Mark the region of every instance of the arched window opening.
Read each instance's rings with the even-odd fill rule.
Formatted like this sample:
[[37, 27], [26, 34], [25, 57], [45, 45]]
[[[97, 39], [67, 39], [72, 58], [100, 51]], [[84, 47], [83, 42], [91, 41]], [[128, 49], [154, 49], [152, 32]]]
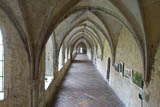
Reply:
[[72, 54], [72, 55], [76, 53], [77, 51], [78, 50], [74, 50]]
[[77, 54], [81, 54], [83, 50], [83, 48], [79, 46], [78, 45], [76, 52], [77, 50]]
[[77, 54], [86, 54], [87, 53], [87, 49], [85, 44], [83, 43], [79, 43], [81, 44], [77, 45], [77, 49], [76, 47]]
[[68, 58], [69, 60], [71, 56], [69, 55], [71, 55], [70, 48], [68, 50]]
[[4, 51], [3, 38], [1, 28], [0, 31], [0, 100], [3, 100], [4, 98]]
[[45, 50], [45, 90], [47, 90], [54, 77], [53, 73], [54, 75], [53, 71], [54, 73], [54, 69], [53, 65], [54, 67], [53, 60], [53, 50], [54, 52], [53, 47], [53, 36], [50, 36], [50, 37], [46, 45]]
[[59, 59], [58, 70], [60, 71], [63, 66], [63, 57], [62, 48], [63, 50], [62, 46], [61, 46], [59, 54]]
[[66, 47], [65, 54], [65, 63], [67, 63], [68, 58], [67, 57], [68, 49]]
[[80, 53], [80, 49], [78, 47], [76, 51], [77, 53], [78, 55]]
[[83, 48], [81, 46], [80, 48], [80, 52], [82, 55], [83, 51]]
[[107, 69], [106, 80], [109, 81], [110, 77], [110, 72], [111, 60], [109, 56], [107, 64]]

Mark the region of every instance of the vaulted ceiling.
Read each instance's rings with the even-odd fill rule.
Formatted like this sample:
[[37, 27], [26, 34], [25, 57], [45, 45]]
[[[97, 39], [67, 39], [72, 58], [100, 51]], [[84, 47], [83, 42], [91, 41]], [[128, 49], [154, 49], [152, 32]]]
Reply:
[[[132, 35], [136, 42], [142, 57], [144, 66], [144, 71], [148, 72], [147, 71], [148, 67], [147, 68], [148, 62], [149, 52], [152, 51], [152, 47], [155, 51], [158, 46], [160, 38], [159, 34], [160, 32], [157, 28], [160, 28], [160, 20], [159, 22], [160, 14], [156, 14], [160, 8], [159, 4], [160, 2], [159, 0], [112, 0], [0, 0], [0, 7], [6, 14], [12, 22], [17, 29], [23, 42], [30, 59], [39, 61], [42, 51], [46, 44], [52, 32], [56, 38], [57, 48], [60, 49], [61, 45], [65, 43], [66, 49], [72, 46], [82, 39], [83, 40], [90, 45], [99, 46], [103, 54], [104, 43], [104, 39], [108, 41], [112, 54], [114, 60], [115, 51], [117, 46], [120, 34], [122, 27], [126, 27]], [[154, 56], [154, 53], [149, 55]], [[151, 18], [155, 15], [154, 19]]]

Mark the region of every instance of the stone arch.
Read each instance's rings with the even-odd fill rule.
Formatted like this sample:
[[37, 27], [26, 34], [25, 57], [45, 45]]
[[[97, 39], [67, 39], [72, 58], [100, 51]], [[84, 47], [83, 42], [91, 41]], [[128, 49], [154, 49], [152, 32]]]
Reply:
[[[122, 17], [118, 15], [114, 12], [112, 10], [101, 7], [89, 6], [80, 6], [82, 7], [77, 7], [73, 9], [72, 9], [65, 14], [63, 18], [60, 19], [57, 23], [58, 25], [58, 22], [61, 22], [67, 18], [69, 18], [67, 17], [77, 12], [82, 11], [89, 11], [93, 12], [96, 11], [100, 11], [106, 14], [112, 15], [114, 17], [122, 23], [133, 35], [133, 36], [135, 39], [138, 45], [139, 49], [141, 53], [142, 58], [143, 56], [144, 71], [146, 71], [145, 73], [145, 77], [144, 77], [147, 82], [148, 78], [148, 72], [147, 63], [148, 65], [147, 60], [148, 60], [147, 55], [146, 43], [146, 39], [142, 40], [142, 38], [140, 38], [140, 35], [143, 33], [141, 33], [132, 27], [134, 26], [132, 22], [132, 24], [130, 23], [129, 22], [127, 19], [128, 18]], [[48, 34], [50, 32], [49, 30]], [[114, 53], [113, 55], [115, 55]], [[114, 63], [114, 60], [113, 61]]]
[[[138, 45], [130, 32], [124, 27], [121, 29], [121, 33], [119, 38], [118, 43], [116, 50], [116, 58], [119, 58], [115, 60], [118, 62], [123, 61], [126, 63], [125, 65], [130, 68], [130, 67], [134, 67], [130, 69], [133, 69], [138, 72], [143, 73], [141, 74], [145, 75], [143, 68], [144, 67], [143, 64], [143, 57], [141, 55], [141, 51], [139, 49]], [[135, 63], [133, 64], [129, 63], [131, 62]], [[136, 59], [136, 60], [133, 59], [137, 58]]]
[[[127, 28], [134, 38], [137, 44], [140, 51], [141, 55], [143, 59], [143, 64], [145, 73], [144, 78], [145, 81], [148, 81], [148, 74], [147, 63], [148, 57], [147, 59], [147, 54], [146, 45], [147, 47], [146, 42], [146, 38], [144, 42], [143, 42], [142, 41], [140, 38], [140, 34], [143, 34], [141, 33], [140, 33], [136, 30], [129, 24], [126, 24], [130, 22], [127, 22], [127, 23], [122, 19], [121, 18], [121, 17], [115, 14], [110, 10], [105, 9], [100, 7], [80, 7], [76, 9], [71, 12], [73, 14], [74, 12], [81, 11], [89, 10], [90, 11], [101, 11], [105, 13], [106, 14], [108, 14], [114, 17], [118, 20]], [[142, 44], [144, 43], [144, 45]], [[143, 48], [144, 47], [144, 50]]]
[[28, 58], [30, 62], [30, 51], [29, 53], [30, 47], [27, 40], [27, 36], [23, 29], [22, 30], [22, 26], [20, 24], [11, 10], [3, 1], [0, 1], [0, 7], [1, 9], [9, 19], [12, 23], [16, 29], [19, 34], [19, 35], [21, 39], [25, 49], [27, 53], [29, 58]]
[[80, 43], [75, 47], [76, 49], [76, 51], [79, 47], [83, 47], [81, 48], [86, 51], [84, 52], [83, 50], [83, 54], [84, 53], [87, 53], [87, 49], [86, 45], [82, 42]]
[[[88, 39], [88, 41], [92, 42], [92, 46], [94, 42], [94, 44], [97, 48], [97, 44], [98, 45], [100, 44], [90, 36], [87, 36], [89, 35], [85, 33], [81, 33], [78, 35], [77, 33], [77, 37], [76, 35], [73, 39], [72, 37], [72, 43], [71, 41], [69, 45], [75, 44], [74, 43], [75, 41], [80, 38], [84, 37]], [[91, 44], [91, 43], [90, 42], [90, 44]], [[102, 51], [102, 48], [101, 49]]]
[[[109, 35], [109, 33], [108, 31], [106, 35], [105, 33], [101, 28], [100, 32], [101, 31], [103, 35], [108, 41], [110, 45], [112, 52], [111, 50], [112, 54], [112, 58], [114, 59], [114, 55], [115, 55], [113, 43], [112, 39]], [[62, 40], [63, 42], [64, 40], [71, 31], [78, 26], [83, 25], [84, 22], [88, 21], [93, 24], [95, 24], [94, 21], [93, 21], [89, 18], [82, 20], [79, 22], [78, 23], [78, 24], [74, 26], [67, 32]], [[96, 28], [100, 29], [99, 28], [99, 27]], [[102, 52], [103, 54], [103, 49]], [[97, 24], [95, 25], [97, 26]], [[104, 36], [105, 35], [107, 36]]]
[[92, 45], [94, 45], [85, 37], [79, 37], [81, 38], [77, 38], [74, 42], [72, 46], [73, 48], [71, 49], [75, 49], [75, 48], [78, 44], [78, 43], [82, 41], [80, 40], [85, 40], [83, 42], [86, 44], [87, 48], [88, 48], [92, 49]]
[[[80, 40], [81, 38], [85, 38], [88, 43], [90, 44], [91, 54], [94, 54], [93, 53], [93, 48], [91, 47], [97, 47], [96, 43], [97, 45], [97, 43], [91, 39], [90, 40], [88, 36], [82, 36], [84, 35], [80, 36], [79, 38], [75, 38], [75, 40], [73, 40], [73, 46], [75, 46], [76, 42]], [[92, 56], [94, 55], [90, 55]], [[72, 44], [71, 43], [71, 45], [72, 45]]]
[[[92, 34], [91, 36], [88, 32], [83, 32], [83, 29], [81, 33], [81, 31], [79, 31], [76, 33], [74, 34], [78, 36], [73, 37], [75, 36], [72, 36], [71, 40], [76, 40], [74, 39], [80, 36], [86, 36], [92, 41], [95, 43], [97, 43], [96, 45], [96, 47], [98, 43], [99, 45], [100, 45], [98, 41], [93, 37], [92, 38]], [[72, 43], [71, 41], [69, 44], [68, 42], [68, 46]]]
[[[147, 64], [147, 52], [145, 48], [144, 49], [142, 48], [147, 46], [145, 45], [147, 44], [143, 45], [144, 42], [140, 42], [142, 41], [139, 36], [141, 33], [139, 34], [134, 28], [133, 30], [133, 26], [130, 25], [128, 21], [127, 22], [119, 16], [112, 11], [110, 10], [104, 9], [106, 8], [96, 7], [79, 7], [77, 8], [76, 8], [67, 13], [68, 14], [64, 17], [66, 18], [72, 14], [73, 14], [79, 11], [87, 11], [85, 10], [90, 11], [100, 11], [106, 14], [108, 14], [114, 17], [122, 23], [133, 35], [133, 36], [137, 43], [140, 51], [141, 53], [142, 58], [143, 56], [144, 64], [144, 71], [149, 72], [146, 70]], [[146, 81], [147, 80], [147, 76], [145, 76]], [[113, 61], [114, 63], [114, 60]]]
[[[83, 27], [84, 25], [81, 25], [85, 20], [79, 23], [78, 25], [74, 26], [65, 34], [64, 38], [62, 38], [62, 41], [59, 43], [62, 44], [64, 40], [66, 39], [66, 37], [70, 34], [70, 32], [72, 32], [75, 29], [79, 27]], [[99, 40], [100, 41], [100, 39], [97, 38], [97, 40]], [[97, 37], [98, 37], [98, 34], [97, 34]], [[100, 46], [103, 47], [103, 45]], [[80, 24], [80, 25], [79, 25]], [[84, 29], [84, 28], [83, 28]], [[96, 36], [95, 36], [96, 37]], [[60, 46], [60, 45], [59, 46]]]
[[[12, 99], [8, 98], [8, 96], [9, 96], [13, 98], [12, 100], [19, 100], [19, 102], [12, 102], [7, 105], [10, 106], [22, 105], [24, 104], [23, 101], [26, 102], [26, 106], [29, 106], [29, 100], [28, 100], [30, 96], [28, 93], [28, 86], [30, 85], [28, 81], [29, 80], [30, 82], [31, 78], [30, 65], [29, 61], [30, 61], [29, 57], [29, 53], [27, 52], [19, 32], [13, 23], [4, 11], [0, 9], [0, 28], [2, 29], [2, 33], [4, 42], [5, 53], [4, 58], [5, 75], [6, 74], [4, 78], [5, 82], [4, 93], [5, 93], [5, 100], [6, 98], [10, 101]], [[16, 98], [13, 96], [19, 96], [20, 94], [21, 98]], [[14, 75], [12, 78], [9, 76]], [[6, 99], [5, 101], [4, 99], [4, 103], [6, 103]], [[18, 90], [17, 87], [17, 86], [19, 86]], [[12, 89], [13, 91], [9, 90]], [[7, 64], [7, 68], [6, 66]], [[17, 66], [18, 64], [18, 68]]]
[[[76, 28], [74, 28], [79, 30], [77, 31], [72, 35], [74, 35], [81, 32], [87, 33], [88, 35], [92, 35], [91, 36], [94, 40], [100, 42], [98, 43], [102, 42], [99, 37], [98, 39], [95, 34], [91, 33], [93, 32], [88, 29], [86, 29], [82, 26], [84, 25], [82, 25], [77, 27]], [[74, 36], [70, 35], [72, 36], [68, 39], [72, 39]], [[100, 44], [101, 47], [104, 47], [102, 46], [104, 45]], [[82, 27], [84, 28], [81, 28]], [[73, 29], [73, 30], [74, 30], [75, 29]]]
[[[112, 52], [111, 50], [112, 54], [112, 58], [114, 59], [114, 55], [113, 54], [114, 52], [112, 40], [111, 38], [106, 40], [111, 41], [109, 42]], [[102, 49], [101, 48], [103, 54], [103, 47], [101, 47]], [[81, 22], [82, 24], [83, 22], [83, 21]], [[75, 27], [77, 27], [76, 25]], [[72, 31], [71, 29], [70, 31]], [[85, 22], [85, 19], [84, 21]], [[80, 25], [81, 25], [81, 24], [80, 23]], [[68, 31], [68, 33], [69, 33], [69, 32]], [[104, 33], [103, 32], [103, 34], [104, 34]], [[106, 37], [105, 36], [105, 38], [106, 38]], [[101, 43], [101, 42], [100, 41], [100, 43]], [[103, 59], [103, 56], [102, 57]]]
[[151, 106], [155, 105], [153, 106], [158, 107], [160, 104], [160, 95], [159, 97], [160, 93], [160, 89], [159, 91], [160, 87], [159, 83], [160, 81], [160, 66], [159, 68], [160, 62], [160, 42], [159, 45], [157, 49], [156, 53], [154, 57], [154, 59], [151, 70], [150, 75], [151, 79], [149, 83], [148, 87], [146, 87], [146, 92], [150, 95], [149, 104], [148, 102], [147, 106]]
[[75, 42], [73, 45], [74, 50], [76, 46], [77, 47], [78, 44], [83, 42], [86, 46], [87, 48], [87, 54], [90, 60], [91, 58], [91, 61], [93, 57], [92, 53], [93, 53], [92, 47], [87, 39], [83, 38], [81, 38], [76, 41]]

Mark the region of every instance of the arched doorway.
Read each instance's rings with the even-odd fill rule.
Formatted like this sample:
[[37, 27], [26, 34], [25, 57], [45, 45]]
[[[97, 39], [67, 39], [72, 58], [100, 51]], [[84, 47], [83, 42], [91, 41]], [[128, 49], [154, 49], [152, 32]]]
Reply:
[[111, 61], [109, 56], [107, 66], [107, 71], [106, 80], [109, 81], [110, 75], [110, 65]]

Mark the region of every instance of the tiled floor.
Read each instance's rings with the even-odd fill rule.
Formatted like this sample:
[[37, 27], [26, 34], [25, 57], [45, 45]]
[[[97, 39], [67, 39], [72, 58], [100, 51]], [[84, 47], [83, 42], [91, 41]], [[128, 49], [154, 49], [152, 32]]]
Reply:
[[69, 70], [68, 74], [66, 77], [58, 94], [55, 102], [53, 106], [54, 107], [124, 107], [123, 103], [121, 102], [117, 96], [112, 90], [106, 82], [101, 76], [98, 72], [94, 66], [88, 59], [86, 55], [77, 55], [77, 56], [70, 69]]

